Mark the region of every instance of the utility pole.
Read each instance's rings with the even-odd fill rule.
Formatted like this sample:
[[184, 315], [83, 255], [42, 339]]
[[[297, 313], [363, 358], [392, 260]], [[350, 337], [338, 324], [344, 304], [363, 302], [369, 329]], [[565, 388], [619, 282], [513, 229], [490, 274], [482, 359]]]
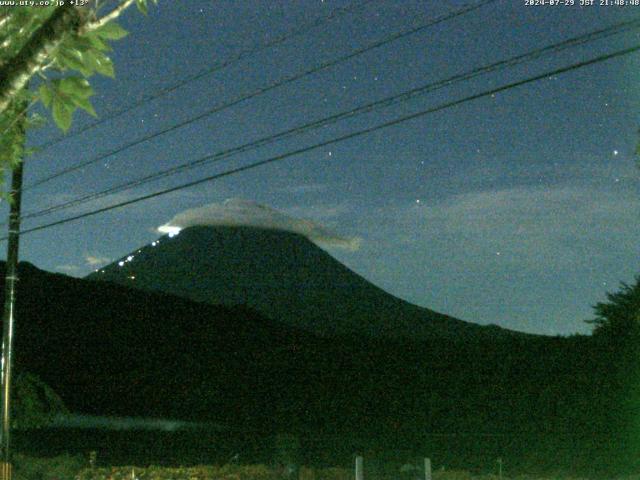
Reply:
[[[21, 158], [12, 171], [11, 191], [10, 195], [11, 201], [10, 206], [7, 257], [5, 277], [5, 285], [1, 369], [1, 414], [0, 437], [0, 480], [11, 480], [12, 471], [10, 450], [11, 404], [11, 388], [13, 333], [16, 302], [16, 290], [18, 278], [18, 260], [22, 187], [23, 169], [23, 163]], [[24, 126], [26, 122], [26, 107], [22, 112], [19, 121], [23, 128], [21, 137], [18, 141], [24, 141]]]

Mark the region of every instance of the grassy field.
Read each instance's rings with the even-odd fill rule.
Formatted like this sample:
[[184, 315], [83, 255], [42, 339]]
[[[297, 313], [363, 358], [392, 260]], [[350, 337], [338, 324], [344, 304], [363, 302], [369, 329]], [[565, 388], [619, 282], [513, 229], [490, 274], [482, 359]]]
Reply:
[[[64, 455], [50, 458], [39, 458], [19, 456], [15, 460], [14, 479], [19, 480], [294, 480], [282, 469], [264, 465], [239, 465], [179, 467], [165, 467], [151, 466], [147, 467], [123, 466], [89, 468], [86, 458]], [[524, 475], [512, 477], [488, 474], [477, 475], [467, 471], [439, 469], [432, 474], [432, 480], [584, 480], [588, 480], [584, 477], [573, 477], [565, 475], [552, 475], [544, 477]], [[353, 469], [337, 468], [313, 468], [301, 467], [298, 480], [354, 480], [354, 473]], [[365, 480], [423, 480], [423, 474], [399, 472], [395, 474], [365, 476]], [[595, 477], [589, 480], [640, 480], [640, 475], [620, 477]]]

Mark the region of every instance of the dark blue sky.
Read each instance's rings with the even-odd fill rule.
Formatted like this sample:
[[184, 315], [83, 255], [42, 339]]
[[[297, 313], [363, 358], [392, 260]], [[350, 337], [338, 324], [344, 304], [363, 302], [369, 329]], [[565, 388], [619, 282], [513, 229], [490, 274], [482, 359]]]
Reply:
[[[583, 321], [592, 316], [591, 306], [638, 273], [639, 172], [634, 155], [640, 100], [640, 54], [632, 54], [520, 87], [253, 170], [76, 222], [30, 234], [23, 237], [21, 257], [40, 267], [80, 276], [158, 237], [154, 229], [182, 211], [234, 197], [261, 203], [298, 217], [311, 219], [341, 234], [363, 238], [359, 251], [329, 250], [343, 263], [388, 291], [413, 302], [470, 321], [539, 333], [562, 334], [590, 331]], [[30, 212], [342, 111], [640, 15], [640, 6], [526, 6], [524, 1], [502, 0], [359, 56], [345, 63], [294, 82], [25, 193], [24, 210]], [[27, 183], [203, 112], [215, 106], [468, 4], [460, 1], [355, 1], [364, 4], [276, 47], [263, 50], [83, 134], [74, 136], [30, 159], [25, 170]], [[99, 115], [106, 115], [258, 44], [264, 43], [349, 4], [341, 1], [160, 1], [147, 18], [131, 10], [120, 21], [131, 35], [113, 45], [117, 79], [96, 78], [94, 103]], [[253, 151], [24, 224], [25, 228], [164, 188], [360, 129], [537, 74], [640, 43], [639, 29], [453, 86]], [[52, 126], [32, 136], [35, 145], [60, 135]], [[81, 126], [93, 119], [78, 114], [73, 126]]]

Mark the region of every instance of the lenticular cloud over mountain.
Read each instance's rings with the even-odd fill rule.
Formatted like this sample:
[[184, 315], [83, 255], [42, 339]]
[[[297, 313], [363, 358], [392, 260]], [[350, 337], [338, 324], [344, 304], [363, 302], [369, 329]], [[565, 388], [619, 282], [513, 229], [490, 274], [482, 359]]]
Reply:
[[176, 215], [168, 222], [158, 228], [159, 232], [175, 235], [182, 229], [193, 226], [248, 226], [273, 230], [281, 230], [299, 234], [319, 244], [329, 247], [335, 247], [350, 250], [358, 250], [360, 242], [360, 238], [339, 236], [326, 228], [311, 221], [292, 217], [273, 209], [254, 202], [238, 199], [229, 199], [221, 203], [215, 203], [187, 210]]

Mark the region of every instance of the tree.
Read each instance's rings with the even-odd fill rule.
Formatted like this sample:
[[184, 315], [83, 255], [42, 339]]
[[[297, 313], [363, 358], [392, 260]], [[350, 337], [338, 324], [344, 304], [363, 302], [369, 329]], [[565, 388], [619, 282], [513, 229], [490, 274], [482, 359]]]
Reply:
[[[113, 65], [107, 54], [110, 50], [109, 41], [123, 38], [128, 33], [113, 21], [135, 2], [142, 12], [146, 13], [148, 0], [122, 0], [109, 12], [101, 15], [101, 0], [66, 0], [50, 7], [32, 6], [0, 7], [0, 181], [4, 180], [6, 171], [12, 171], [11, 194], [0, 193], [11, 201], [9, 228], [2, 343], [2, 393], [0, 441], [0, 478], [10, 479], [12, 470], [10, 453], [12, 344], [20, 223], [20, 202], [22, 187], [22, 163], [26, 154], [25, 141], [27, 129], [38, 122], [38, 118], [28, 114], [29, 108], [39, 101], [51, 111], [55, 123], [65, 132], [69, 129], [74, 112], [78, 107], [95, 116], [95, 112], [89, 100], [94, 92], [88, 80], [95, 72], [114, 77]], [[36, 74], [39, 84], [37, 91], [30, 90], [29, 85]]]
[[[24, 130], [42, 122], [36, 114], [25, 115], [32, 106], [39, 101], [50, 111], [56, 124], [65, 132], [69, 129], [74, 111], [79, 108], [95, 116], [95, 112], [89, 100], [94, 92], [88, 80], [95, 73], [114, 77], [114, 68], [108, 54], [111, 49], [109, 42], [123, 37], [128, 33], [114, 22], [128, 7], [135, 3], [140, 11], [146, 14], [148, 0], [121, 0], [116, 7], [103, 14], [103, 3], [98, 0], [86, 0], [83, 7], [79, 7], [69, 1], [60, 6], [42, 7], [0, 7], [0, 173], [12, 169], [27, 155], [24, 144]], [[38, 84], [37, 91], [27, 88], [33, 78]]]
[[594, 307], [596, 318], [587, 322], [595, 325], [589, 354], [596, 369], [594, 379], [593, 390], [597, 396], [597, 402], [602, 405], [600, 415], [604, 420], [604, 427], [613, 433], [609, 443], [616, 446], [612, 451], [618, 459], [618, 464], [628, 469], [631, 465], [636, 471], [640, 454], [640, 417], [638, 417], [638, 405], [640, 405], [640, 274], [631, 285], [623, 283], [617, 292], [607, 294], [607, 302], [598, 303]]
[[594, 335], [604, 335], [616, 339], [638, 339], [640, 336], [640, 275], [635, 278], [635, 283], [631, 286], [623, 282], [619, 291], [614, 293], [607, 293], [608, 302], [602, 303], [597, 303], [594, 307], [596, 318], [587, 322], [595, 325], [594, 331]]
[[61, 398], [47, 385], [38, 376], [28, 373], [22, 373], [16, 377], [15, 387], [12, 393], [15, 407], [11, 425], [15, 428], [28, 429], [40, 428], [49, 426], [56, 417], [62, 414], [68, 414], [69, 412]]

